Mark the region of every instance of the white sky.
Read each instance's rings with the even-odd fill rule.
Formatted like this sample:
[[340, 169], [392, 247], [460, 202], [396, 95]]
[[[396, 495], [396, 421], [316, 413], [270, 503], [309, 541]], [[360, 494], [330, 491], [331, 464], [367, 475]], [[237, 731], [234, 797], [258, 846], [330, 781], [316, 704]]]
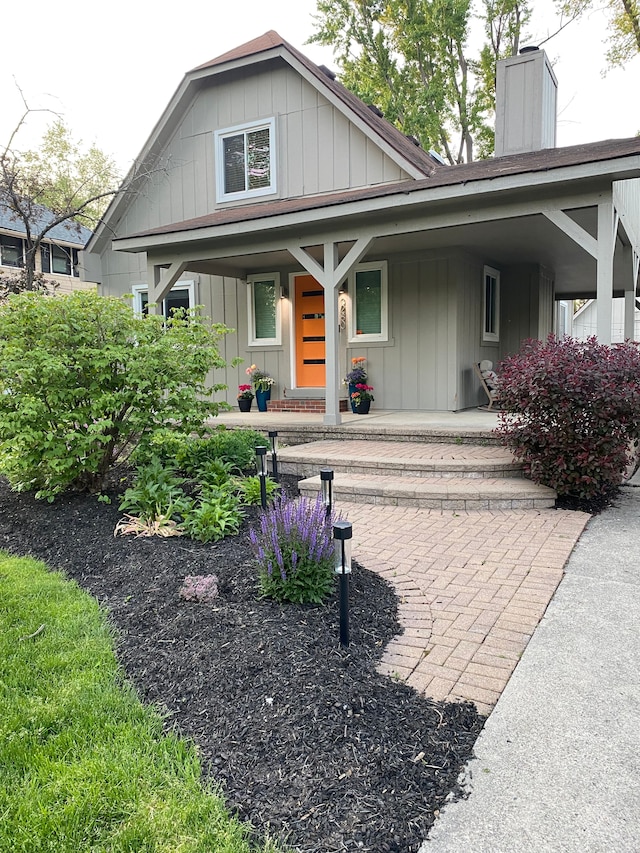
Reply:
[[[316, 62], [335, 67], [330, 49], [303, 44], [313, 31], [312, 16], [316, 10], [315, 0], [238, 0], [234, 2], [181, 0], [172, 6], [138, 0], [111, 0], [107, 5], [70, 0], [62, 7], [47, 0], [32, 0], [25, 8], [29, 24], [19, 35], [17, 29], [5, 29], [0, 59], [0, 91], [3, 97], [0, 118], [0, 143], [5, 144], [23, 109], [14, 81], [19, 84], [31, 108], [51, 108], [62, 115], [77, 139], [97, 143], [105, 152], [113, 154], [123, 170], [137, 155], [186, 71], [272, 28]], [[545, 46], [559, 81], [558, 145], [565, 145], [635, 135], [640, 129], [640, 56], [625, 69], [613, 71], [603, 78], [606, 26], [603, 13], [594, 13], [589, 20], [573, 25]], [[52, 117], [46, 113], [31, 117], [18, 147], [34, 146]], [[539, 13], [531, 42], [536, 43], [554, 28], [551, 15]], [[538, 9], [552, 9], [551, 0], [534, 0]]]

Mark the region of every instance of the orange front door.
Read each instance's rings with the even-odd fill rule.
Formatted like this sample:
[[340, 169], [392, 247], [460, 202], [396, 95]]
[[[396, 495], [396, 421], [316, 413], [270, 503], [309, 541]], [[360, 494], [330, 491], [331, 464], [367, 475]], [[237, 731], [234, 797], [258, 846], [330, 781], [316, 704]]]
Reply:
[[322, 286], [310, 275], [295, 276], [295, 330], [296, 352], [296, 387], [325, 387], [325, 333], [324, 292]]

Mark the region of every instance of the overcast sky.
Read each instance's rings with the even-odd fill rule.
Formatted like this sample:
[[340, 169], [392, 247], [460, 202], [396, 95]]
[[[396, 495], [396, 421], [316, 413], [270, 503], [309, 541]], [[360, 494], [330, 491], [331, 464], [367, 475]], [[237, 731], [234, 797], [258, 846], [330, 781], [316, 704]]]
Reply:
[[[97, 143], [103, 150], [114, 155], [121, 168], [126, 168], [137, 155], [186, 71], [273, 28], [316, 62], [334, 67], [331, 50], [304, 44], [313, 31], [314, 0], [241, 0], [234, 2], [184, 0], [167, 7], [138, 0], [112, 0], [107, 4], [92, 4], [70, 0], [62, 6], [43, 0], [33, 0], [24, 8], [29, 24], [23, 28], [5, 27], [0, 58], [0, 88], [3, 106], [0, 117], [0, 142], [5, 145], [23, 109], [14, 81], [19, 84], [31, 108], [51, 108], [62, 115], [76, 138]], [[546, 46], [559, 81], [558, 145], [564, 145], [635, 135], [640, 129], [640, 58], [603, 78], [605, 21], [602, 13], [594, 13], [588, 21], [573, 25]], [[44, 114], [31, 117], [21, 148], [35, 144], [52, 116]], [[539, 42], [553, 26], [551, 14], [539, 12], [532, 30], [532, 42]], [[533, 0], [541, 11], [541, 1], [551, 7], [551, 0]]]

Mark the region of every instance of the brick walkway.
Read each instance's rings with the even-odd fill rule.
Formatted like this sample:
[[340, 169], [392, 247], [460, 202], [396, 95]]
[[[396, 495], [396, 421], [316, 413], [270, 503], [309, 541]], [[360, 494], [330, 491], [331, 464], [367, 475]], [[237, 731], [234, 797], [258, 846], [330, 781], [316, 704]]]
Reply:
[[379, 668], [385, 674], [401, 679], [425, 695], [438, 700], [471, 700], [482, 713], [488, 713], [496, 703], [562, 577], [563, 568], [590, 516], [584, 513], [552, 510], [442, 511], [340, 502], [338, 508], [353, 524], [353, 557], [394, 584], [400, 600], [399, 616], [404, 632], [388, 645]]

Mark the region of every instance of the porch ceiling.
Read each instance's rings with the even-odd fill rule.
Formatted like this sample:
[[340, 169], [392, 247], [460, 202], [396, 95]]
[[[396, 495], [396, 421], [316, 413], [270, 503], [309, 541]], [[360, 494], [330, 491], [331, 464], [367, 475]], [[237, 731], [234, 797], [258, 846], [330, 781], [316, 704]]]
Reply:
[[[593, 258], [542, 214], [507, 219], [379, 237], [365, 259], [383, 259], [420, 252], [457, 249], [477, 256], [484, 261], [502, 267], [518, 264], [540, 264], [550, 268], [555, 272], [556, 298], [584, 298], [595, 297], [596, 285], [596, 262]], [[213, 259], [190, 262], [188, 268], [194, 272], [215, 274], [223, 268], [226, 275], [235, 274], [242, 279], [250, 273], [278, 269], [300, 269], [286, 249], [251, 254], [239, 253]], [[596, 236], [597, 207], [572, 212], [572, 216], [586, 231]], [[626, 268], [623, 255], [617, 252], [614, 273], [614, 287], [621, 293], [630, 273]], [[310, 247], [308, 252], [318, 260], [322, 261], [322, 245]], [[339, 243], [339, 257], [344, 257], [353, 242]]]

